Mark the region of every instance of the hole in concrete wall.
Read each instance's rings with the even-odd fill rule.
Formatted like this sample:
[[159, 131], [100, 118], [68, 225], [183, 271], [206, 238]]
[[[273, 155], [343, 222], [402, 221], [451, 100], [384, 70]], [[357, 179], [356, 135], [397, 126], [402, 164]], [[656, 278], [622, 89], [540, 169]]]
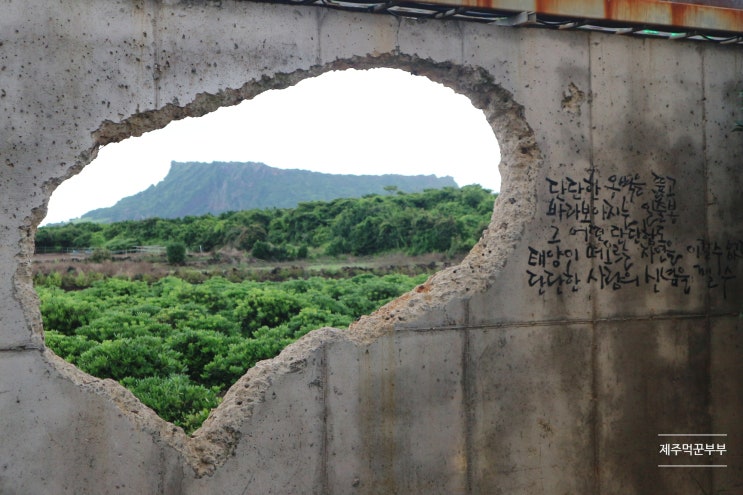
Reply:
[[[531, 130], [523, 120], [521, 107], [514, 103], [509, 94], [491, 82], [489, 75], [482, 70], [435, 64], [407, 57], [392, 56], [376, 58], [364, 58], [338, 62], [317, 69], [249, 83], [237, 90], [228, 90], [216, 96], [199, 97], [192, 103], [184, 107], [170, 105], [161, 110], [140, 114], [122, 123], [105, 122], [95, 135], [100, 145], [114, 142], [162, 127], [174, 119], [205, 114], [222, 106], [229, 106], [267, 90], [287, 87], [303, 79], [330, 70], [357, 67], [361, 69], [390, 66], [427, 76], [467, 95], [477, 108], [481, 109], [502, 146], [504, 181], [519, 186], [513, 191], [504, 187], [493, 215], [506, 220], [491, 225], [477, 245], [463, 262], [467, 270], [450, 269], [439, 273], [415, 291], [408, 294], [403, 304], [392, 303], [386, 311], [377, 312], [351, 326], [352, 338], [356, 342], [370, 341], [393, 328], [398, 321], [411, 321], [429, 309], [432, 302], [443, 303], [460, 289], [474, 292], [487, 286], [504, 261], [533, 212], [533, 172], [539, 155]], [[239, 439], [240, 426], [253, 412], [251, 404], [260, 399], [272, 378], [266, 378], [266, 373], [292, 373], [296, 350], [278, 358], [276, 364], [248, 373], [228, 393], [224, 400], [230, 406], [220, 406], [210, 420], [193, 437], [196, 445], [140, 407], [137, 401], [117, 387], [102, 381], [92, 391], [112, 398], [133, 422], [153, 431], [160, 431], [163, 438], [184, 454], [200, 474], [212, 472], [226, 457]], [[367, 135], [366, 147], [407, 136], [389, 132], [383, 127], [370, 139]], [[90, 389], [89, 380], [72, 367], [63, 364], [50, 357], [72, 380]], [[471, 143], [463, 139], [443, 143], [439, 140], [411, 144], [411, 146], [458, 147], [466, 149]], [[314, 134], [320, 139], [328, 139], [323, 130], [304, 127], [299, 131]], [[320, 347], [328, 333], [317, 332], [309, 342]], [[153, 308], [142, 306], [137, 311], [146, 318], [152, 315]], [[75, 317], [85, 318], [85, 311], [74, 310]], [[117, 297], [128, 297], [128, 288], [123, 288]], [[492, 161], [491, 173], [495, 174], [496, 159]]]
[[[323, 255], [334, 247], [320, 241], [308, 242], [315, 265], [338, 264], [340, 270], [316, 268], [305, 258], [288, 263], [256, 263], [256, 246], [226, 232], [242, 222], [227, 214], [201, 222], [198, 229], [210, 231], [203, 241], [194, 239], [189, 229], [197, 220], [175, 224], [153, 221], [140, 228], [116, 231], [79, 225], [65, 234], [53, 226], [40, 230], [36, 240], [48, 263], [37, 262], [37, 279], [48, 345], [64, 358], [97, 377], [117, 379], [162, 416], [189, 430], [198, 426], [229, 386], [244, 372], [243, 364], [271, 357], [288, 341], [321, 326], [343, 327], [424, 281], [433, 267], [449, 264], [478, 239], [492, 212], [492, 196], [471, 184], [500, 190], [498, 144], [484, 115], [464, 97], [426, 78], [395, 69], [330, 72], [284, 90], [267, 92], [250, 101], [203, 116], [171, 123], [167, 128], [105, 147], [95, 162], [62, 185], [51, 199], [46, 224], [114, 204], [120, 197], [141, 192], [140, 204], [163, 198], [159, 206], [137, 213], [98, 212], [88, 221], [109, 218], [115, 221], [154, 217], [184, 196], [197, 197], [186, 190], [165, 198], [165, 185], [142, 192], [165, 176], [172, 162], [260, 162], [268, 165], [338, 174], [373, 175], [393, 174], [439, 176], [438, 188], [454, 184], [469, 186], [466, 194], [438, 195], [436, 201], [447, 201], [445, 208], [461, 208], [457, 214], [423, 211], [407, 198], [405, 185], [384, 189], [381, 182], [367, 192], [401, 197], [383, 199], [390, 208], [401, 208], [399, 223], [424, 221], [402, 215], [431, 216], [430, 227], [399, 226], [390, 218], [385, 219], [396, 238], [421, 237], [420, 245], [401, 242], [399, 251], [373, 260], [348, 260], [347, 255], [375, 254], [392, 246], [367, 247], [368, 240], [354, 241], [358, 229], [350, 230], [348, 247], [337, 248], [342, 258], [328, 259]], [[193, 253], [185, 267], [168, 266], [161, 255], [122, 251], [162, 244], [172, 239], [182, 240]], [[268, 280], [348, 273], [350, 281], [272, 284], [265, 287], [241, 280], [264, 276], [248, 265], [261, 264]], [[269, 223], [247, 223], [244, 230], [259, 225], [264, 240], [290, 252], [299, 247], [293, 240], [280, 244], [271, 236]], [[212, 201], [223, 208], [166, 215], [178, 217], [235, 210], [226, 196]], [[431, 234], [420, 229], [440, 230], [456, 227], [461, 233], [435, 232], [443, 237], [428, 255], [423, 244]], [[216, 197], [235, 179], [233, 167], [231, 178], [208, 190]], [[135, 281], [97, 281], [102, 274]], [[202, 181], [187, 177], [194, 188], [215, 178]], [[407, 259], [403, 256], [418, 253], [427, 256]], [[415, 201], [433, 201], [431, 194]], [[179, 278], [160, 279], [170, 272]], [[383, 235], [371, 233], [379, 243]]]

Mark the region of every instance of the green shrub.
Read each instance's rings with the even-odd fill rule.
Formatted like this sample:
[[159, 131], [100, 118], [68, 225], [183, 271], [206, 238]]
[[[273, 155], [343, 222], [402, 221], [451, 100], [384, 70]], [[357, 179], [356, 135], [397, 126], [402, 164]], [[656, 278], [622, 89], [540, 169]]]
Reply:
[[268, 288], [264, 289], [255, 289], [249, 293], [245, 299], [237, 305], [233, 313], [240, 324], [244, 336], [248, 337], [252, 335], [254, 331], [263, 326], [275, 327], [288, 321], [301, 310], [302, 305], [296, 296], [277, 289]]
[[165, 323], [156, 321], [144, 314], [137, 315], [127, 311], [110, 311], [92, 321], [88, 324], [77, 328], [76, 334], [84, 336], [90, 340], [102, 343], [107, 340], [153, 336], [164, 337], [172, 331], [172, 327]]
[[297, 259], [306, 259], [308, 256], [309, 249], [307, 245], [303, 245], [298, 248], [296, 256]]
[[193, 383], [186, 375], [175, 374], [166, 377], [128, 378], [121, 380], [122, 385], [128, 388], [146, 405], [155, 411], [160, 417], [181, 427], [190, 434], [202, 424], [211, 410], [219, 404], [218, 390]]
[[245, 340], [229, 345], [225, 351], [214, 357], [214, 359], [204, 367], [201, 378], [202, 383], [210, 386], [214, 386], [226, 390], [251, 367], [259, 360], [258, 356], [260, 352], [259, 347], [253, 339]]
[[45, 333], [45, 343], [53, 352], [65, 360], [74, 364], [76, 363], [80, 355], [93, 347], [98, 346], [97, 342], [91, 341], [82, 335], [73, 335], [69, 336], [53, 330], [47, 330]]
[[83, 353], [79, 358], [77, 364], [83, 371], [100, 378], [109, 378], [120, 380], [127, 377], [142, 378], [157, 376], [161, 377], [176, 373], [182, 373], [187, 369], [181, 360], [181, 355], [175, 351], [166, 347], [162, 338], [151, 336], [127, 338], [112, 341], [107, 340]]
[[199, 330], [209, 331], [222, 334], [226, 336], [234, 336], [240, 334], [240, 326], [233, 320], [221, 314], [207, 314], [205, 315], [181, 320], [177, 322], [176, 327], [177, 331]]
[[134, 281], [123, 278], [111, 277], [94, 282], [84, 293], [87, 298], [97, 300], [109, 305], [120, 301], [127, 308], [135, 298], [148, 297], [151, 293], [150, 287], [146, 282], [140, 281]]
[[60, 288], [62, 285], [62, 276], [58, 271], [53, 271], [46, 275], [40, 272], [36, 273], [33, 278], [34, 287], [38, 288], [42, 287], [47, 288]]
[[336, 256], [347, 253], [351, 253], [350, 243], [346, 239], [341, 237], [337, 237], [330, 241], [327, 246], [325, 252], [329, 256]]
[[82, 301], [73, 296], [58, 289], [52, 291], [40, 293], [40, 308], [42, 315], [42, 319], [43, 327], [48, 330], [55, 330], [66, 335], [71, 335], [78, 328], [89, 323], [94, 318], [99, 314], [98, 309], [92, 304], [86, 301]]
[[206, 330], [187, 330], [175, 333], [167, 341], [169, 347], [179, 353], [187, 366], [187, 373], [190, 378], [197, 382], [201, 379], [206, 365], [213, 361], [216, 356], [225, 354], [229, 345], [235, 339], [231, 339], [220, 333]]
[[327, 326], [338, 328], [344, 328], [349, 326], [355, 319], [351, 316], [333, 313], [326, 309], [320, 309], [312, 307], [301, 308], [299, 313], [293, 317], [289, 321], [286, 325], [292, 338], [297, 339], [301, 337], [310, 331]]
[[261, 241], [255, 241], [251, 254], [254, 257], [261, 260], [272, 261], [284, 261], [291, 260], [296, 258], [296, 250], [290, 246], [281, 244], [279, 245], [275, 245], [269, 242]]
[[166, 250], [166, 256], [169, 264], [174, 265], [179, 265], [185, 263], [186, 259], [186, 245], [181, 242], [174, 242], [167, 245]]
[[155, 316], [157, 321], [170, 325], [172, 328], [188, 326], [191, 321], [199, 320], [207, 317], [208, 313], [204, 307], [195, 303], [175, 301], [173, 305], [165, 308]]
[[110, 260], [112, 257], [111, 251], [104, 247], [96, 247], [93, 252], [89, 258], [90, 261], [95, 262], [100, 262]]
[[285, 332], [279, 329], [269, 329], [265, 327], [256, 332], [261, 335], [258, 339], [246, 339], [230, 345], [224, 353], [218, 355], [203, 368], [202, 382], [208, 385], [215, 386], [223, 390], [228, 388], [260, 360], [268, 359], [275, 356], [287, 345], [293, 340], [285, 336]]

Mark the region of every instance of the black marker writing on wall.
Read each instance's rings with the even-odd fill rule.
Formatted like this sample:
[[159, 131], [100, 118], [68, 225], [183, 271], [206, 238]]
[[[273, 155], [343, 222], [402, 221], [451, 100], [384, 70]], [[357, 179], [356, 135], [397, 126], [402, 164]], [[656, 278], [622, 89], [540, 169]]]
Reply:
[[673, 238], [679, 219], [677, 189], [677, 180], [671, 176], [650, 172], [644, 176], [640, 174], [612, 175], [602, 181], [593, 173], [581, 178], [565, 177], [558, 179], [547, 177], [547, 194], [542, 215], [553, 222], [546, 231], [542, 244], [528, 247], [526, 274], [529, 286], [536, 288], [540, 294], [576, 292], [591, 284], [600, 289], [616, 291], [628, 287], [647, 287], [656, 293], [666, 290], [677, 290], [690, 295], [693, 280], [702, 280], [707, 288], [721, 290], [723, 297], [727, 297], [727, 283], [735, 277], [737, 261], [743, 257], [743, 240], [707, 241], [700, 235], [694, 242], [681, 244]]

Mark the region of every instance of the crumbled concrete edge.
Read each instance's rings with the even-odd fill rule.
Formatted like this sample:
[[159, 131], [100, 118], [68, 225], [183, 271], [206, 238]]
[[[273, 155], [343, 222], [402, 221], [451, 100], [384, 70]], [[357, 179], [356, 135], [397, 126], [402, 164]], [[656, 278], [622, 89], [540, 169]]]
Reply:
[[43, 331], [38, 296], [33, 288], [32, 259], [35, 249], [34, 241], [38, 226], [47, 214], [48, 199], [59, 184], [78, 173], [98, 155], [98, 145], [94, 147], [81, 153], [74, 164], [68, 168], [63, 176], [45, 181], [42, 185], [43, 196], [47, 198], [41, 206], [32, 209], [30, 216], [24, 218], [19, 234], [19, 248], [15, 257], [17, 261], [17, 268], [13, 277], [14, 296], [19, 302], [23, 312], [27, 327], [30, 331], [29, 348], [43, 349], [44, 343]]
[[[422, 285], [353, 324], [350, 329], [351, 340], [361, 343], [369, 343], [400, 326], [407, 328], [415, 327], [414, 321], [456, 299], [467, 299], [473, 294], [485, 291], [493, 284], [521, 239], [529, 222], [535, 217], [537, 203], [536, 174], [544, 162], [532, 129], [525, 120], [523, 107], [515, 102], [509, 92], [494, 83], [491, 76], [482, 69], [454, 66], [442, 77], [439, 65], [431, 73], [423, 70], [415, 71], [447, 86], [469, 97], [475, 107], [483, 110], [498, 139], [501, 151], [500, 169], [502, 182], [502, 189], [496, 201], [490, 223], [481, 238], [460, 264], [436, 273]], [[443, 320], [440, 326], [447, 326]]]
[[[227, 89], [217, 94], [200, 93], [189, 105], [167, 104], [161, 109], [142, 112], [120, 122], [105, 121], [92, 135], [93, 145], [63, 177], [45, 184], [44, 191], [49, 196], [54, 187], [79, 171], [95, 157], [98, 147], [161, 128], [173, 121], [188, 117], [198, 117], [222, 107], [234, 105], [270, 89], [281, 89], [331, 70], [391, 67], [427, 77], [469, 97], [474, 106], [483, 110], [499, 141], [501, 149], [501, 175], [504, 188], [495, 204], [491, 223], [477, 244], [460, 264], [437, 273], [420, 286], [352, 325], [348, 330], [326, 328], [313, 331], [285, 349], [276, 358], [258, 363], [230, 388], [219, 407], [214, 409], [203, 426], [190, 437], [179, 428], [159, 417], [116, 381], [96, 379], [66, 362], [47, 349], [43, 353], [45, 360], [65, 377], [85, 390], [114, 402], [133, 425], [181, 453], [197, 477], [210, 475], [229, 458], [239, 444], [243, 425], [250, 421], [256, 404], [263, 402], [270, 387], [284, 376], [303, 368], [310, 354], [336, 341], [345, 340], [364, 346], [393, 331], [400, 322], [409, 322], [453, 300], [486, 290], [494, 282], [535, 213], [536, 203], [535, 174], [542, 160], [533, 132], [524, 119], [523, 108], [514, 101], [510, 93], [494, 83], [491, 75], [485, 69], [430, 61], [407, 55], [390, 53], [377, 56], [356, 57], [286, 74], [282, 73], [249, 82], [237, 89]], [[41, 346], [43, 341], [38, 299], [32, 287], [30, 263], [36, 226], [46, 214], [46, 205], [34, 210], [22, 238], [15, 284], [16, 296], [22, 300], [28, 324]]]
[[209, 475], [230, 456], [239, 442], [241, 425], [251, 416], [255, 404], [263, 401], [267, 390], [283, 375], [294, 372], [310, 353], [339, 340], [350, 341], [361, 347], [372, 343], [382, 336], [393, 331], [397, 322], [413, 320], [435, 307], [439, 307], [451, 300], [486, 290], [493, 282], [522, 237], [527, 224], [533, 219], [536, 209], [536, 173], [543, 159], [532, 130], [525, 121], [522, 107], [514, 102], [510, 94], [493, 83], [487, 71], [452, 65], [444, 65], [407, 57], [392, 56], [333, 63], [334, 70], [349, 67], [360, 69], [389, 65], [428, 77], [470, 97], [476, 107], [482, 109], [498, 137], [501, 148], [501, 175], [504, 188], [495, 204], [491, 223], [479, 242], [459, 265], [437, 273], [425, 283], [368, 316], [362, 318], [345, 331], [328, 328], [314, 331], [285, 349], [278, 357], [259, 363], [231, 387], [222, 404], [214, 410], [201, 429], [194, 433], [190, 456], [197, 476]]
[[122, 413], [131, 423], [133, 428], [149, 433], [156, 442], [161, 441], [180, 452], [186, 452], [189, 438], [181, 428], [160, 418], [153, 410], [146, 406], [127, 389], [113, 379], [101, 379], [85, 373], [75, 366], [53, 353], [50, 349], [46, 348], [43, 352], [43, 358], [50, 365], [62, 376], [75, 384], [85, 391], [104, 397], [114, 403]]
[[335, 328], [326, 327], [311, 332], [285, 348], [276, 358], [261, 361], [246, 372], [228, 391], [219, 407], [215, 408], [200, 429], [194, 433], [188, 446], [188, 459], [197, 477], [210, 475], [233, 454], [241, 438], [240, 430], [253, 414], [255, 405], [264, 402], [266, 394], [273, 384], [287, 375], [300, 372], [304, 369], [314, 353], [335, 342], [347, 340], [347, 331]]

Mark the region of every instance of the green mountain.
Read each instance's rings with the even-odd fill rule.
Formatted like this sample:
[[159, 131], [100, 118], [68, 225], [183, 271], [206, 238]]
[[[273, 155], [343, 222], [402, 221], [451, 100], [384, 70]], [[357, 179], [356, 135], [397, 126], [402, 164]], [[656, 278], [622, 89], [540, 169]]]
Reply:
[[385, 187], [392, 186], [403, 192], [420, 192], [426, 189], [437, 189], [458, 186], [451, 176], [440, 178], [433, 175], [406, 176], [397, 174], [381, 175], [349, 175], [329, 174], [300, 170], [289, 170], [273, 168], [261, 163], [217, 162], [210, 163], [190, 162], [184, 163], [172, 162], [168, 175], [160, 182], [139, 193], [122, 199], [112, 207], [97, 209], [83, 215], [80, 220], [106, 223], [127, 220], [137, 220], [156, 217], [163, 218], [176, 218], [243, 210], [269, 208], [294, 208], [298, 203], [316, 200], [327, 201], [339, 198], [352, 198], [372, 194], [385, 193]]

